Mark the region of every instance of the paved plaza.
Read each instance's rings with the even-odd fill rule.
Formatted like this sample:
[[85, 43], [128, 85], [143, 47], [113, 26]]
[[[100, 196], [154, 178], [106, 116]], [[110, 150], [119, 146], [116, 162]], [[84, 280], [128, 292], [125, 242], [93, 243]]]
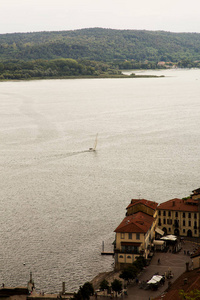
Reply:
[[[186, 241], [182, 245], [181, 251], [175, 254], [168, 252], [167, 253], [157, 252], [153, 257], [149, 266], [144, 270], [139, 278], [140, 282], [150, 280], [155, 273], [157, 273], [160, 275], [164, 275], [170, 269], [173, 275], [173, 278], [169, 280], [167, 278], [164, 285], [159, 287], [157, 291], [146, 290], [139, 288], [139, 283], [138, 285], [134, 284], [133, 286], [128, 287], [128, 296], [125, 296], [127, 300], [151, 300], [163, 293], [167, 289], [169, 281], [174, 282], [186, 269], [186, 262], [190, 262], [189, 263], [190, 268], [192, 268], [192, 261], [189, 255], [184, 253], [191, 252], [198, 248], [198, 244]], [[160, 264], [158, 264], [158, 259], [160, 259]]]
[[[141, 284], [132, 283], [127, 289], [128, 295], [121, 296], [118, 298], [129, 300], [152, 300], [156, 297], [162, 294], [167, 289], [169, 282], [173, 283], [182, 273], [186, 271], [186, 263], [189, 262], [190, 270], [192, 267], [192, 261], [190, 257], [191, 256], [186, 253], [190, 252], [190, 253], [198, 249], [199, 245], [194, 242], [186, 241], [182, 243], [182, 250], [175, 254], [169, 251], [166, 253], [160, 252], [156, 252], [153, 257], [149, 266], [144, 269], [141, 274], [138, 278], [140, 283], [143, 282], [145, 283], [151, 279], [153, 275], [158, 274], [163, 275], [170, 270], [174, 277], [170, 279], [166, 279], [164, 285], [159, 285], [159, 289], [155, 291], [149, 290], [151, 289], [146, 290], [142, 288], [140, 288]], [[107, 298], [102, 295], [97, 298], [98, 299], [102, 299]], [[91, 299], [96, 299], [96, 297], [91, 297]], [[160, 263], [157, 261], [160, 260]]]

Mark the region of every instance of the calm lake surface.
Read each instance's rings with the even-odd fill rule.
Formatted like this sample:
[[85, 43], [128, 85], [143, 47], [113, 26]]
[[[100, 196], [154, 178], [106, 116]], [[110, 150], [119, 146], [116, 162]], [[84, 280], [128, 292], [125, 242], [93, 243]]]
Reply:
[[[0, 282], [13, 286], [26, 284], [32, 271], [37, 290], [48, 292], [60, 291], [65, 280], [67, 291], [76, 291], [78, 287], [101, 272], [112, 270], [113, 258], [100, 256], [103, 240], [105, 244], [105, 250], [111, 251], [114, 238], [114, 231], [125, 215], [126, 208], [132, 198], [144, 198], [161, 202], [177, 197], [187, 197], [192, 190], [200, 187], [200, 70], [168, 70], [164, 71], [135, 71], [136, 74], [148, 74], [165, 75], [165, 78], [48, 80], [38, 81], [0, 82], [0, 173], [1, 177], [0, 204]], [[96, 133], [98, 133], [98, 144], [96, 152], [88, 152], [89, 147], [93, 147]]]

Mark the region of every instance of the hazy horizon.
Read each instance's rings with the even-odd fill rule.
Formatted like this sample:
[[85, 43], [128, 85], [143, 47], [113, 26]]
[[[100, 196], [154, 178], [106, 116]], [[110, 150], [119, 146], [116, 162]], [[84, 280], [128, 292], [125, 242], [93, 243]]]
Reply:
[[200, 33], [199, 10], [200, 5], [198, 0], [191, 0], [189, 3], [185, 0], [170, 0], [166, 1], [152, 0], [151, 2], [144, 0], [137, 2], [130, 0], [95, 0], [86, 0], [82, 1], [78, 0], [60, 0], [54, 1], [40, 0], [7, 0], [0, 3], [0, 34], [13, 33], [23, 33], [49, 31], [60, 31], [77, 30], [87, 28], [106, 28], [120, 30], [138, 30], [175, 32], [179, 33], [183, 32]]
[[86, 27], [84, 28], [69, 29], [59, 30], [47, 30], [29, 31], [22, 31], [16, 32], [0, 33], [0, 35], [11, 34], [21, 34], [32, 33], [49, 32], [56, 32], [75, 31], [87, 29], [93, 29], [97, 28], [102, 29], [114, 30], [125, 31], [125, 30], [130, 31], [151, 31], [155, 32], [158, 31], [162, 32], [179, 33], [187, 33], [196, 34], [200, 34], [200, 32], [185, 32], [187, 31], [180, 32], [176, 31], [160, 30], [141, 29], [127, 29], [129, 28], [121, 29], [115, 28], [97, 27]]

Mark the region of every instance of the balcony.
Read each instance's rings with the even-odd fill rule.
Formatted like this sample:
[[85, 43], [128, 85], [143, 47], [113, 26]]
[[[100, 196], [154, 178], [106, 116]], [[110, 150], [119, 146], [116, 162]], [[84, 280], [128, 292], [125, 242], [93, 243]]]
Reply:
[[136, 250], [137, 249], [133, 250], [125, 250], [121, 249], [123, 250], [115, 249], [114, 253], [115, 251], [115, 253], [130, 254], [135, 254], [139, 255], [140, 253], [140, 251]]

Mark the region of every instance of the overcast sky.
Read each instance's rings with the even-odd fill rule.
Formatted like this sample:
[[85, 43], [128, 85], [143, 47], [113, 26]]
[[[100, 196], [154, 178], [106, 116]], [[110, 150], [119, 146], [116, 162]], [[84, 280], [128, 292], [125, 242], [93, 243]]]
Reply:
[[200, 32], [200, 0], [122, 0], [34, 0], [0, 0], [0, 33], [24, 32], [45, 31], [50, 31], [67, 30], [96, 27], [119, 29], [135, 29], [158, 30], [177, 32]]

